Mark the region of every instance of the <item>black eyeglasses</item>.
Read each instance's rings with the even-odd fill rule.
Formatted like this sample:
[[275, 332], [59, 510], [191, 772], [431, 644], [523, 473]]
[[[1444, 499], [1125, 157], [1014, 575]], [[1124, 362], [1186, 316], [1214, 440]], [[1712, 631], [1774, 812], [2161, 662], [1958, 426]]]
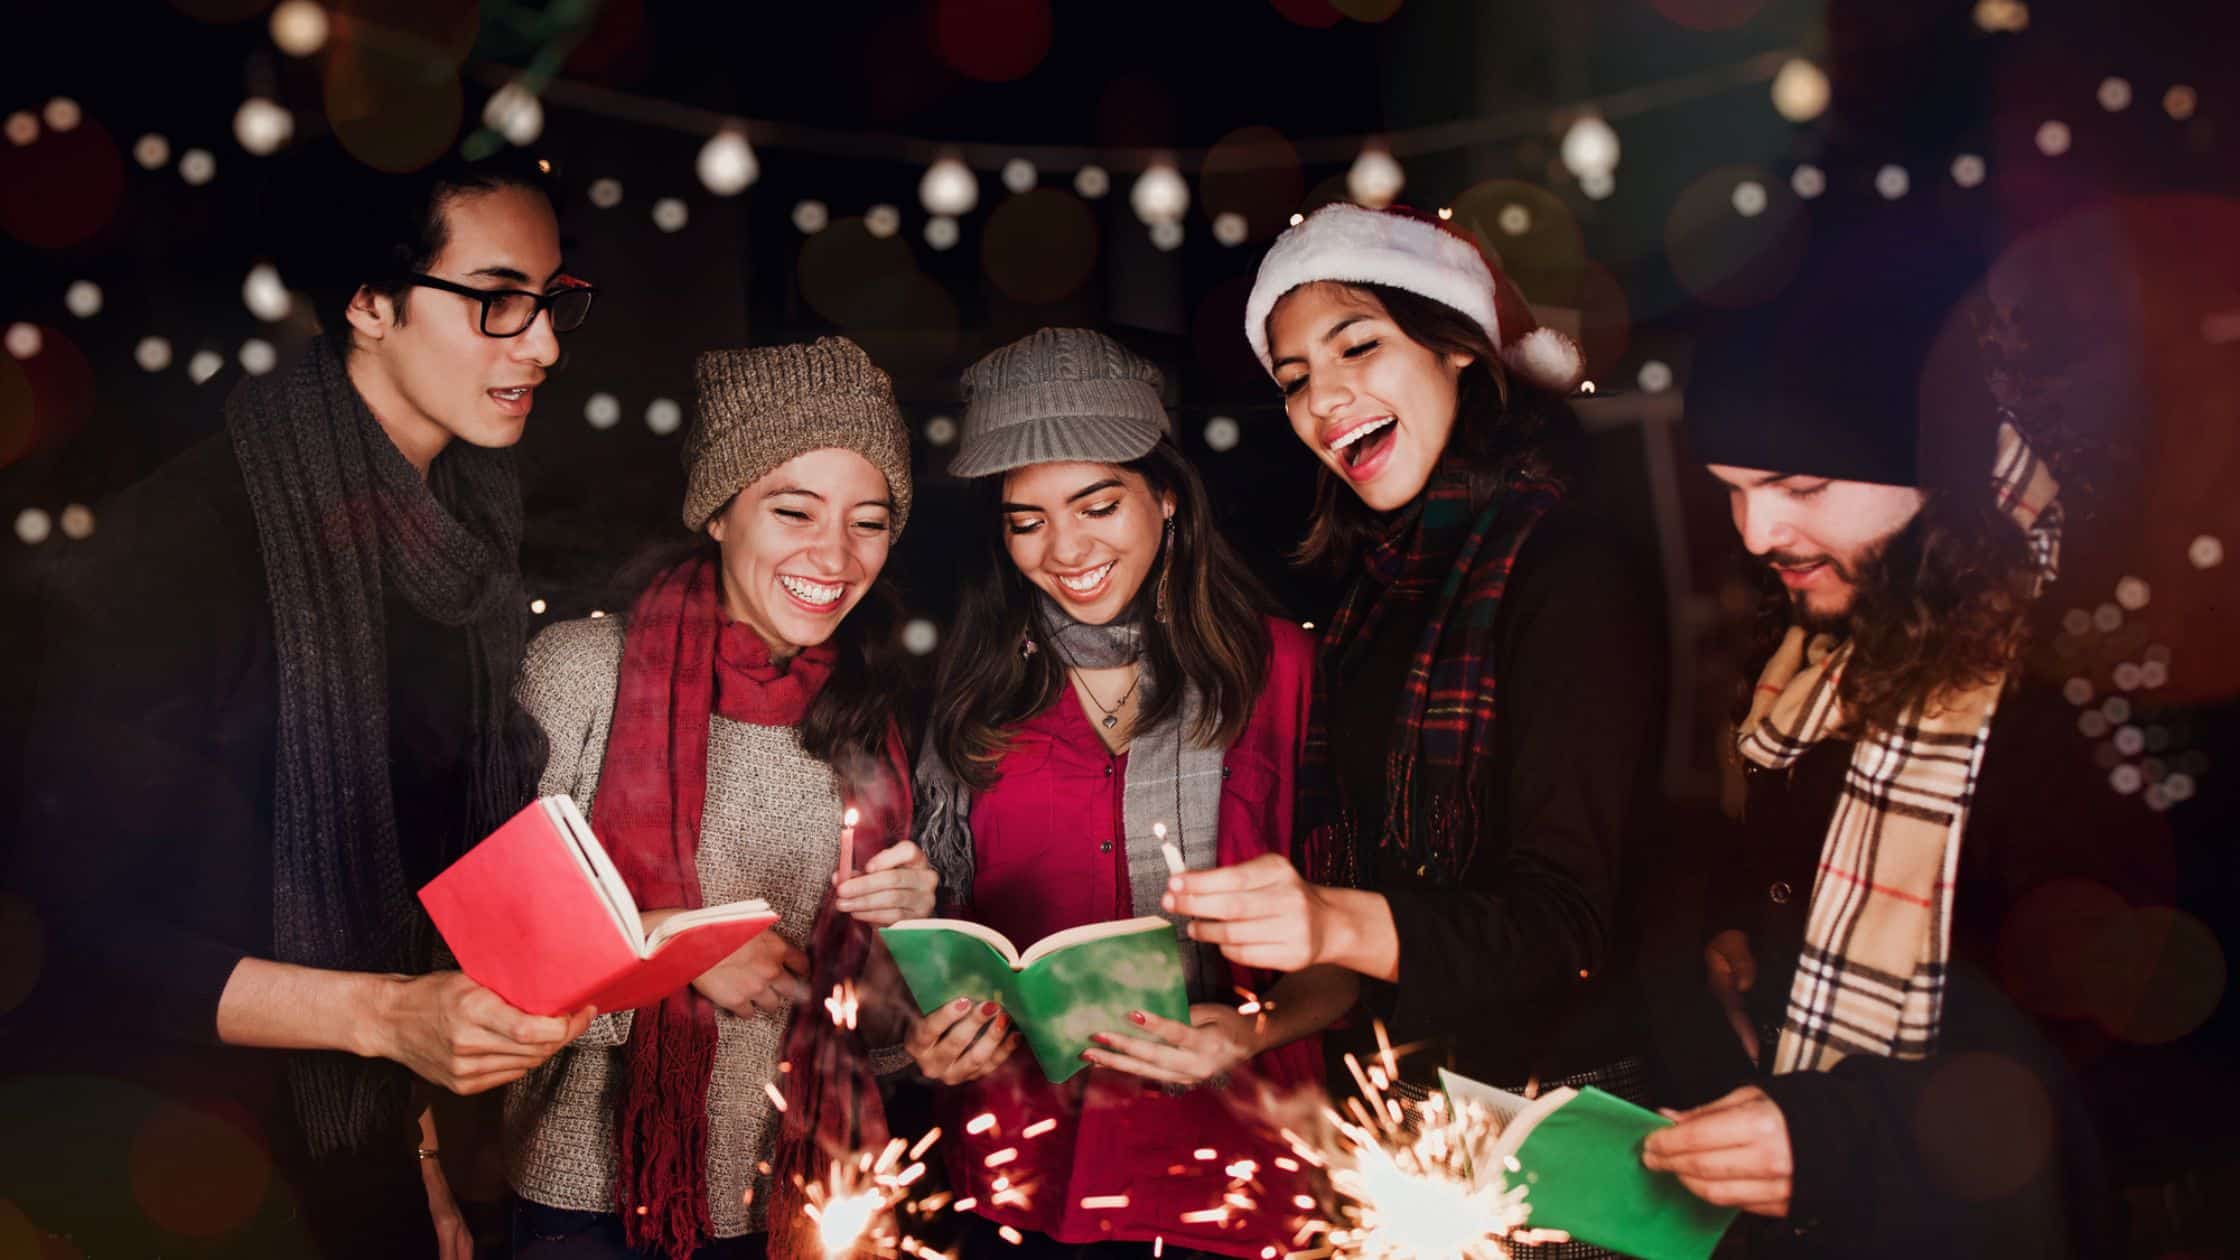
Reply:
[[550, 308], [554, 333], [570, 332], [583, 324], [597, 290], [588, 284], [572, 283], [543, 294], [513, 289], [478, 289], [416, 272], [411, 278], [414, 285], [458, 294], [481, 303], [480, 330], [485, 336], [509, 338], [524, 334], [542, 312]]

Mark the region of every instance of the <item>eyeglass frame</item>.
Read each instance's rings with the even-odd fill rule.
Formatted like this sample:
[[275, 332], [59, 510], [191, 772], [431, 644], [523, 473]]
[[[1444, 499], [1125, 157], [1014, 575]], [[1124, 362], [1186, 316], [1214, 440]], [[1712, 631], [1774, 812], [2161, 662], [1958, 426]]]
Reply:
[[[478, 300], [481, 308], [477, 326], [482, 335], [498, 339], [511, 339], [523, 335], [561, 298], [581, 293], [587, 296], [583, 318], [588, 319], [590, 306], [598, 291], [596, 286], [580, 282], [567, 284], [543, 293], [520, 289], [480, 289], [450, 281], [424, 273], [410, 273], [409, 280], [413, 287], [426, 287]], [[521, 328], [509, 333], [494, 333], [487, 326], [494, 301], [508, 297], [530, 297], [537, 304]], [[580, 322], [566, 331], [554, 326], [555, 335], [582, 326]]]

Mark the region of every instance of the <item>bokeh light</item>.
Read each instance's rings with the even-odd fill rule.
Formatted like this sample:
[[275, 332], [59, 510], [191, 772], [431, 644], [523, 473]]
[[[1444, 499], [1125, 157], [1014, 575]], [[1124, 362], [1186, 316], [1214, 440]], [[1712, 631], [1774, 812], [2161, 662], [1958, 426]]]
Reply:
[[1075, 174], [1073, 186], [1077, 194], [1086, 199], [1094, 200], [1103, 198], [1110, 191], [1110, 175], [1103, 167], [1091, 164], [1080, 168]]
[[1764, 212], [1768, 203], [1768, 195], [1764, 184], [1756, 180], [1743, 180], [1735, 185], [1732, 197], [1732, 203], [1736, 212], [1745, 217], [1755, 217]]
[[1812, 200], [1822, 195], [1826, 189], [1826, 174], [1816, 165], [1806, 164], [1797, 167], [1792, 173], [1790, 184], [1792, 190], [1801, 200]]
[[73, 315], [82, 319], [89, 319], [99, 314], [103, 307], [104, 296], [100, 287], [91, 281], [80, 280], [69, 284], [64, 295], [64, 307]]
[[170, 156], [170, 146], [166, 137], [157, 133], [146, 133], [135, 142], [133, 150], [134, 159], [143, 169], [156, 170], [168, 163]]
[[936, 0], [932, 14], [934, 52], [944, 63], [966, 77], [984, 82], [1010, 82], [1030, 74], [1042, 63], [1050, 48], [1054, 29], [1050, 0]]
[[1241, 215], [1232, 211], [1221, 213], [1215, 216], [1212, 227], [1212, 234], [1218, 243], [1231, 247], [1243, 244], [1249, 238], [1249, 227], [1246, 219]]
[[502, 86], [486, 101], [481, 117], [485, 126], [505, 137], [508, 142], [517, 146], [531, 145], [541, 136], [544, 123], [544, 111], [540, 98], [525, 84], [515, 80]]
[[900, 213], [895, 206], [887, 204], [877, 204], [868, 208], [864, 216], [864, 225], [872, 236], [883, 239], [893, 237], [900, 229]]
[[1559, 147], [1559, 156], [1564, 167], [1577, 177], [1584, 179], [1594, 175], [1612, 176], [1621, 158], [1621, 143], [1613, 127], [1598, 114], [1588, 113], [1576, 118], [1565, 131]]
[[667, 398], [656, 398], [648, 405], [645, 415], [645, 422], [648, 429], [657, 436], [668, 436], [677, 432], [682, 425], [683, 409], [677, 401]]
[[656, 199], [650, 210], [651, 219], [658, 229], [666, 233], [674, 233], [683, 229], [689, 221], [689, 210], [682, 200], [672, 197]]
[[759, 176], [759, 162], [745, 134], [737, 129], [727, 128], [712, 136], [700, 149], [695, 162], [696, 175], [711, 193], [726, 197], [738, 194], [754, 183]]
[[1373, 208], [1385, 208], [1398, 198], [1405, 185], [1405, 173], [1400, 163], [1388, 150], [1380, 146], [1372, 145], [1363, 148], [1349, 169], [1347, 176], [1348, 193], [1357, 203]]
[[47, 127], [55, 133], [67, 133], [78, 127], [83, 120], [83, 112], [78, 102], [68, 97], [59, 96], [49, 99], [41, 113]]
[[290, 112], [270, 99], [253, 97], [244, 101], [237, 111], [233, 121], [233, 132], [237, 142], [250, 154], [260, 156], [270, 155], [288, 142], [294, 131], [294, 119]]
[[830, 220], [829, 210], [824, 202], [813, 199], [805, 199], [796, 204], [791, 214], [791, 220], [796, 229], [805, 235], [813, 235], [824, 230]]
[[2041, 153], [2050, 158], [2065, 155], [2071, 147], [2071, 133], [2067, 124], [2058, 120], [2048, 120], [2039, 127], [2034, 136], [2034, 143]]
[[19, 147], [29, 146], [38, 140], [40, 129], [38, 117], [28, 111], [18, 110], [8, 115], [3, 130], [10, 143]]
[[912, 618], [904, 623], [901, 634], [902, 643], [906, 651], [918, 656], [929, 655], [938, 645], [940, 637], [938, 627], [931, 620], [924, 618]]
[[[1250, 126], [1227, 133], [1208, 150], [1199, 176], [1199, 191], [1209, 217], [1232, 212], [1244, 218], [1251, 239], [1267, 239], [1283, 229], [1305, 192], [1304, 172], [1296, 151], [1289, 140], [1272, 127]], [[1179, 221], [1179, 209], [1172, 216], [1146, 215], [1145, 221], [1155, 223], [1165, 216]]]
[[1163, 252], [1171, 252], [1179, 248], [1184, 243], [1186, 236], [1183, 226], [1180, 222], [1169, 221], [1152, 224], [1149, 230], [1149, 237], [1156, 248]]
[[2052, 1156], [2055, 1129], [2052, 1105], [2037, 1077], [2016, 1061], [1994, 1053], [1964, 1052], [1941, 1056], [1918, 1097], [1912, 1120], [1919, 1153], [1929, 1176], [1958, 1198], [1978, 1202], [1999, 1200], [2013, 1194], [2039, 1174]]
[[624, 188], [619, 180], [609, 177], [603, 177], [592, 182], [587, 191], [588, 199], [595, 208], [610, 209], [620, 204], [624, 195]]
[[[1689, 292], [1706, 305], [1731, 308], [1756, 304], [1775, 296], [1786, 286], [1800, 264], [1810, 227], [1798, 201], [1771, 195], [1771, 177], [1756, 167], [1723, 167], [1706, 172], [1684, 189], [1666, 218], [1664, 240], [1674, 275]], [[1750, 219], [1733, 213], [1732, 189], [1746, 179], [1769, 187], [1766, 212]]]
[[1140, 220], [1147, 224], [1176, 223], [1187, 210], [1190, 202], [1190, 189], [1171, 161], [1161, 160], [1154, 163], [1137, 178], [1130, 191], [1130, 207]]
[[1214, 416], [1207, 421], [1203, 433], [1203, 439], [1207, 448], [1219, 454], [1233, 450], [1241, 439], [1241, 428], [1234, 418], [1227, 416]]
[[225, 366], [225, 358], [213, 350], [198, 350], [191, 358], [188, 365], [189, 380], [196, 385], [204, 384], [217, 375]]
[[14, 521], [14, 531], [18, 540], [27, 545], [35, 546], [45, 542], [51, 535], [53, 528], [52, 517], [45, 511], [34, 506], [20, 510]]
[[206, 1239], [222, 1237], [247, 1222], [264, 1198], [271, 1176], [270, 1161], [257, 1142], [235, 1127], [201, 1110], [168, 1101], [158, 1103], [131, 1142], [128, 1173], [135, 1201], [154, 1224], [172, 1233]]
[[1029, 304], [1048, 304], [1072, 295], [1088, 280], [1099, 255], [1101, 243], [1096, 220], [1084, 202], [1053, 189], [1036, 189], [1004, 201], [989, 218], [981, 238], [981, 266], [996, 289], [1012, 299]]
[[454, 62], [431, 64], [428, 49], [463, 54], [471, 46], [476, 20], [472, 7], [450, 13], [401, 7], [382, 10], [381, 22], [426, 19], [428, 30], [393, 31], [370, 22], [357, 34], [360, 18], [345, 26], [322, 64], [323, 104], [332, 132], [350, 154], [378, 170], [400, 173], [419, 169], [442, 154], [458, 134], [466, 106]]
[[1897, 200], [1905, 196], [1910, 190], [1910, 175], [1903, 166], [1892, 164], [1880, 167], [1874, 180], [1876, 191], [1887, 200]]
[[1484, 246], [1495, 249], [1501, 266], [1529, 302], [1578, 310], [1587, 258], [1584, 233], [1570, 205], [1550, 190], [1522, 180], [1488, 180], [1465, 189], [1451, 202], [1451, 224]]
[[158, 372], [165, 370], [172, 363], [172, 347], [168, 340], [159, 336], [148, 336], [139, 340], [135, 347], [134, 355], [136, 363], [147, 372]]
[[127, 174], [123, 151], [99, 123], [88, 120], [70, 130], [47, 133], [33, 146], [0, 148], [0, 232], [34, 248], [60, 250], [88, 241], [110, 224], [122, 199]]
[[956, 420], [948, 415], [936, 415], [927, 422], [924, 431], [926, 441], [931, 445], [938, 448], [947, 447], [957, 439], [959, 432]]
[[928, 219], [924, 229], [924, 237], [928, 245], [936, 251], [946, 251], [958, 244], [961, 236], [961, 230], [957, 219], [947, 216], [937, 215]]
[[2188, 561], [2195, 569], [2205, 570], [2220, 566], [2224, 557], [2224, 549], [2220, 539], [2214, 536], [2205, 534], [2196, 537], [2188, 547]]
[[178, 167], [179, 173], [183, 181], [191, 186], [200, 186], [208, 183], [215, 177], [216, 167], [214, 156], [205, 149], [191, 148], [182, 154]]
[[2101, 81], [2095, 96], [2102, 108], [2110, 112], [2119, 112], [2129, 108], [2133, 100], [2132, 87], [2128, 80], [2113, 75]]
[[1981, 156], [1973, 154], [1963, 154], [1956, 157], [1951, 165], [1950, 172], [1954, 183], [1961, 188], [1970, 189], [1981, 186], [1987, 174], [1985, 162]]
[[594, 430], [606, 430], [614, 428], [621, 419], [621, 404], [614, 394], [603, 392], [594, 392], [585, 402], [585, 419]]
[[2191, 119], [2196, 111], [2198, 103], [2196, 91], [2188, 85], [2178, 84], [2168, 89], [2163, 98], [2163, 107], [2170, 118], [2177, 121], [2185, 121]]
[[251, 268], [243, 282], [242, 293], [244, 304], [255, 317], [265, 322], [277, 322], [286, 319], [292, 307], [291, 296], [276, 268], [269, 263], [259, 263]]
[[96, 522], [92, 510], [84, 504], [73, 503], [65, 506], [58, 518], [58, 524], [64, 536], [73, 541], [82, 541], [91, 537], [95, 530]]
[[274, 44], [285, 54], [297, 58], [312, 56], [326, 44], [330, 30], [330, 21], [325, 8], [311, 0], [283, 0], [273, 8], [269, 23], [269, 31]]
[[969, 213], [978, 204], [979, 190], [976, 174], [955, 155], [944, 155], [927, 168], [920, 180], [918, 190], [920, 202], [929, 214], [954, 217]]
[[1643, 393], [1660, 394], [1672, 387], [1673, 375], [1670, 366], [1659, 360], [1644, 361], [1637, 374], [1637, 385]]
[[1831, 96], [1831, 87], [1826, 73], [1815, 63], [1803, 58], [1795, 58], [1784, 63], [1773, 79], [1770, 90], [1774, 107], [1781, 117], [1793, 123], [1805, 123], [1817, 118], [1827, 109]]
[[260, 376], [271, 372], [277, 364], [277, 351], [271, 343], [260, 338], [253, 338], [243, 341], [237, 358], [244, 371], [253, 376]]

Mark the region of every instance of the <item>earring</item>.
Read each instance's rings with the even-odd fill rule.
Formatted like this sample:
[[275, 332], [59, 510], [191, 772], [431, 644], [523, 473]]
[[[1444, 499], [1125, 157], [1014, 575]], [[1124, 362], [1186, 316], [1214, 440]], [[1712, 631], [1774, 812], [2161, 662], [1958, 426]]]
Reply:
[[1169, 620], [1168, 589], [1173, 557], [1175, 528], [1173, 518], [1170, 514], [1164, 519], [1162, 549], [1164, 553], [1161, 570], [1155, 591], [1155, 620], [1161, 624], [1167, 624]]
[[1022, 660], [1030, 659], [1037, 652], [1038, 648], [1032, 637], [1031, 631], [1023, 630], [1019, 646], [1019, 654]]

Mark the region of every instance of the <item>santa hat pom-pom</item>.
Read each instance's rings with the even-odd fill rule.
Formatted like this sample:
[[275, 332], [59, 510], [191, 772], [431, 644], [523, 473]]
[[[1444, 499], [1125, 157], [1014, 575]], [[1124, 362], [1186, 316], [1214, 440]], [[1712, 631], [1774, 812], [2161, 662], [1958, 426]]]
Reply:
[[1543, 326], [1536, 328], [1502, 348], [1502, 358], [1510, 370], [1537, 388], [1559, 394], [1568, 394], [1578, 387], [1585, 375], [1583, 356], [1577, 344], [1570, 338], [1557, 330]]

